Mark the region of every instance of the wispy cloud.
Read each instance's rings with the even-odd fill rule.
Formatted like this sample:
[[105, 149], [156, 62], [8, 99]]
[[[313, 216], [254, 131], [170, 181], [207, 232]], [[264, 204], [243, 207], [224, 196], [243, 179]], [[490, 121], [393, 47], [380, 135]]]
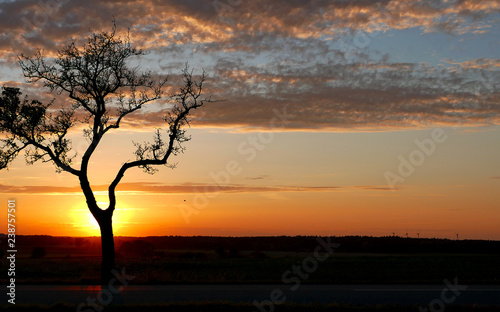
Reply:
[[[280, 192], [327, 192], [351, 189], [357, 189], [381, 191], [391, 191], [394, 189], [384, 186], [369, 185], [363, 186], [262, 186], [238, 185], [191, 184], [169, 185], [158, 183], [122, 183], [117, 187], [117, 192], [124, 194], [128, 193], [141, 194], [186, 194], [209, 193], [257, 193]], [[81, 194], [80, 187], [44, 186], [24, 186], [0, 185], [0, 192], [7, 194], [19, 194], [68, 195]], [[104, 185], [97, 185], [93, 187], [94, 192], [106, 192], [108, 186]]]
[[260, 180], [267, 179], [270, 177], [267, 175], [261, 175], [257, 176], [249, 177], [245, 178], [248, 180]]

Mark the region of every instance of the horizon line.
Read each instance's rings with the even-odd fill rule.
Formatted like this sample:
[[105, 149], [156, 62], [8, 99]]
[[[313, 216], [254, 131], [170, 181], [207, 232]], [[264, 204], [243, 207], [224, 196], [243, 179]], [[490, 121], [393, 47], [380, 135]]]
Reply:
[[[220, 235], [160, 235], [138, 236], [123, 236], [119, 235], [113, 237], [118, 238], [144, 238], [167, 237], [199, 238], [269, 238], [288, 237], [292, 238], [299, 237], [326, 237], [339, 238], [356, 237], [379, 238], [391, 238], [414, 239], [432, 239], [456, 241], [500, 241], [500, 239], [471, 238], [458, 239], [454, 239], [439, 237], [408, 237], [396, 235], [379, 236], [361, 235], [240, 235], [228, 235], [224, 236]], [[16, 236], [21, 236], [30, 237], [39, 236], [59, 238], [101, 238], [101, 236], [93, 235], [95, 236], [65, 236], [42, 234], [16, 234]], [[0, 237], [8, 236], [4, 233], [0, 233]]]

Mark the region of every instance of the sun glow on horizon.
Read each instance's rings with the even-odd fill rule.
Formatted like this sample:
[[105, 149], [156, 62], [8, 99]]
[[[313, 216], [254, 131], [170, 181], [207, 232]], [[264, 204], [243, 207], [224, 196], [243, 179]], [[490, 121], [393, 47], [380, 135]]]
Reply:
[[[19, 102], [37, 100], [48, 109], [20, 110], [15, 119], [1, 94], [0, 115], [6, 129], [13, 125], [35, 131], [44, 148], [9, 142], [11, 135], [0, 131], [0, 165], [17, 155], [6, 170], [0, 170], [0, 201], [16, 200], [16, 233], [20, 235], [45, 235], [78, 237], [101, 236], [100, 226], [88, 208], [80, 180], [84, 174], [100, 209], [109, 207], [110, 185], [115, 181], [116, 208], [113, 213], [112, 226], [114, 236], [140, 237], [173, 235], [188, 236], [348, 235], [411, 236], [447, 238], [500, 240], [500, 144], [500, 52], [500, 1], [406, 1], [353, 1], [347, 6], [340, 1], [281, 1], [269, 8], [266, 1], [248, 1], [235, 5], [224, 3], [228, 11], [197, 0], [188, 6], [180, 2], [172, 8], [167, 1], [115, 2], [82, 2], [82, 10], [101, 12], [90, 19], [84, 13], [73, 17], [74, 5], [54, 6], [49, 20], [36, 23], [36, 36], [30, 36], [23, 19], [37, 21], [43, 8], [33, 0], [2, 2], [0, 15], [24, 17], [5, 21], [11, 45], [0, 58], [1, 86], [19, 88]], [[105, 100], [105, 114], [102, 119], [84, 105], [77, 109], [73, 104], [75, 93], [47, 88], [43, 79], [31, 84], [29, 58], [46, 57], [46, 65], [65, 75], [56, 58], [74, 38], [76, 49], [94, 34], [116, 30], [115, 38], [149, 53], [124, 58], [127, 69], [146, 74], [159, 84], [137, 87], [135, 98], [130, 86], [117, 86], [113, 75], [98, 77], [99, 84], [73, 90], [94, 104]], [[205, 73], [199, 100], [207, 103], [184, 116], [191, 121], [181, 127], [189, 141], [176, 141], [169, 153], [167, 166], [157, 166], [172, 133], [167, 116], [177, 102], [175, 95], [184, 88], [183, 67], [192, 71], [195, 81]], [[66, 132], [54, 132], [66, 108], [73, 121]], [[150, 157], [153, 171], [135, 166]], [[0, 233], [5, 232], [8, 218], [0, 218]], [[20, 66], [18, 54], [26, 55], [25, 66]], [[101, 94], [101, 84], [114, 90]], [[465, 11], [472, 18], [456, 18]], [[102, 136], [89, 131], [100, 128]], [[114, 24], [108, 19], [118, 13]], [[25, 160], [20, 150], [28, 152]]]
[[[70, 216], [71, 222], [74, 228], [78, 230], [77, 231], [82, 234], [78, 236], [100, 236], [100, 230], [99, 225], [97, 221], [91, 213], [88, 208], [85, 204], [79, 204], [72, 208]], [[114, 235], [121, 235], [124, 233], [121, 233], [126, 226], [127, 222], [132, 219], [134, 213], [132, 209], [125, 207], [120, 206], [115, 209], [113, 216], [113, 231]], [[107, 207], [108, 203], [102, 202], [98, 202], [99, 207]]]

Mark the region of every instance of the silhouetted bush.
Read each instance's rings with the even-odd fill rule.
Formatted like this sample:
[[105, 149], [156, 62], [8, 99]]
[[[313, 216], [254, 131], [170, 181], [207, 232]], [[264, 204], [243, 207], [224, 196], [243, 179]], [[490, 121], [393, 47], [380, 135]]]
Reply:
[[31, 259], [40, 259], [44, 257], [45, 257], [46, 253], [45, 248], [41, 247], [34, 247], [31, 254]]
[[268, 256], [264, 253], [260, 251], [255, 251], [251, 253], [248, 256], [248, 258], [268, 258]]
[[183, 259], [204, 259], [206, 256], [206, 254], [202, 252], [183, 252], [185, 253], [180, 253], [178, 256], [178, 258]]
[[239, 251], [233, 248], [230, 249], [226, 251], [224, 248], [217, 248], [216, 250], [215, 248], [215, 253], [221, 258], [237, 258], [241, 257]]
[[226, 256], [227, 256], [225, 251], [224, 248], [218, 248], [214, 250], [217, 255], [221, 258], [226, 258]]
[[135, 240], [133, 241], [128, 241], [123, 243], [118, 250], [121, 255], [126, 256], [145, 258], [152, 257], [154, 253], [154, 246], [150, 243], [146, 241], [142, 240]]

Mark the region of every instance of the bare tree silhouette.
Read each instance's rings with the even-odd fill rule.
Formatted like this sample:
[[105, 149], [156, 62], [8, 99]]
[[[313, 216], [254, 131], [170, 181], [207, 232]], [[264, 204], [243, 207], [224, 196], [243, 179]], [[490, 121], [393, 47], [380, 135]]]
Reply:
[[[102, 270], [101, 281], [104, 285], [112, 278], [112, 271], [115, 267], [115, 252], [112, 222], [112, 218], [116, 205], [115, 191], [117, 186], [129, 168], [138, 167], [151, 174], [157, 172], [156, 165], [174, 166], [168, 162], [170, 155], [176, 155], [184, 150], [182, 144], [191, 138], [185, 134], [184, 126], [188, 125], [188, 116], [191, 111], [200, 107], [211, 99], [201, 97], [205, 75], [204, 71], [197, 81], [187, 66], [182, 71], [183, 83], [178, 92], [168, 95], [174, 107], [169, 110], [165, 118], [168, 128], [163, 135], [160, 130], [155, 130], [153, 142], [136, 145], [135, 160], [123, 164], [108, 188], [109, 203], [108, 207], [99, 207], [88, 178], [88, 171], [91, 158], [105, 135], [111, 131], [119, 128], [124, 118], [158, 99], [162, 96], [166, 78], [156, 78], [149, 72], [139, 73], [137, 68], [128, 68], [126, 61], [131, 57], [143, 55], [144, 52], [133, 47], [128, 36], [125, 40], [116, 35], [116, 24], [110, 32], [93, 33], [89, 35], [85, 44], [77, 45], [75, 39], [66, 47], [59, 51], [57, 56], [52, 62], [39, 51], [33, 56], [19, 55], [19, 61], [25, 77], [31, 82], [41, 81], [47, 87], [58, 95], [66, 94], [73, 103], [58, 111], [53, 108], [54, 101], [45, 105], [36, 100], [20, 99], [21, 93], [18, 88], [4, 87], [0, 101], [0, 132], [5, 134], [1, 140], [0, 169], [7, 168], [9, 164], [21, 151], [25, 152], [26, 163], [32, 164], [38, 161], [53, 163], [58, 172], [65, 171], [77, 177], [91, 214], [95, 217], [100, 227], [102, 250]], [[78, 162], [73, 162], [78, 156], [67, 136], [71, 128], [80, 123], [89, 124], [88, 128], [83, 131], [89, 143]]]

